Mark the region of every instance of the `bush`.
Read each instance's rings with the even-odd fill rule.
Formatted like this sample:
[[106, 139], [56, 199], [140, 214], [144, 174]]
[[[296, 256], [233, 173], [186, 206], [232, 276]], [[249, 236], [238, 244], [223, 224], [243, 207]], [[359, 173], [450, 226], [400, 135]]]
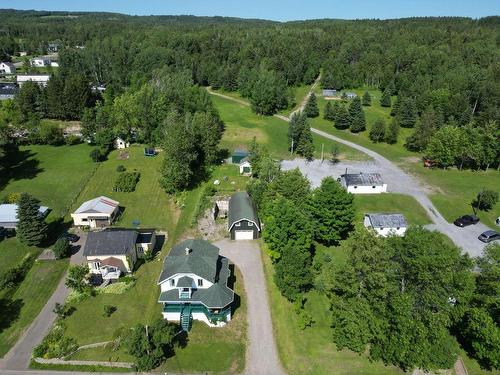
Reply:
[[66, 257], [70, 255], [70, 246], [69, 241], [67, 237], [60, 237], [55, 243], [52, 249], [52, 250], [58, 260]]
[[21, 193], [10, 193], [6, 195], [3, 200], [3, 203], [8, 204], [12, 204], [17, 203], [21, 195]]
[[94, 148], [90, 153], [90, 157], [95, 163], [99, 162], [103, 160], [104, 156], [100, 148]]
[[71, 134], [67, 136], [66, 136], [64, 140], [64, 142], [68, 145], [73, 145], [80, 144], [82, 141], [82, 139], [78, 136]]
[[57, 124], [51, 123], [42, 123], [39, 132], [38, 137], [41, 144], [56, 145], [60, 145], [64, 142], [63, 135], [61, 128]]
[[32, 355], [37, 358], [62, 358], [76, 351], [78, 347], [76, 340], [73, 338], [65, 337], [64, 334], [65, 330], [65, 326], [61, 323], [57, 324], [34, 350]]
[[30, 254], [27, 254], [20, 264], [8, 270], [2, 275], [0, 277], [0, 290], [6, 288], [13, 288], [22, 282], [26, 274], [30, 270], [31, 266], [34, 261], [34, 257]]
[[70, 315], [74, 310], [74, 308], [72, 307], [66, 306], [65, 304], [55, 303], [55, 305], [53, 311], [60, 319], [63, 319]]
[[137, 170], [132, 172], [125, 172], [120, 174], [115, 182], [114, 191], [121, 192], [131, 192], [135, 191], [136, 186], [140, 178], [140, 174]]
[[118, 309], [114, 306], [108, 305], [104, 305], [103, 310], [104, 308], [104, 311], [103, 316], [108, 317], [109, 317]]
[[118, 165], [116, 169], [117, 172], [122, 173], [120, 172], [124, 172], [126, 171], [126, 167], [123, 165]]
[[498, 192], [489, 190], [485, 190], [478, 193], [476, 198], [472, 203], [473, 207], [484, 211], [488, 211], [492, 209], [496, 204], [498, 201], [499, 196]]

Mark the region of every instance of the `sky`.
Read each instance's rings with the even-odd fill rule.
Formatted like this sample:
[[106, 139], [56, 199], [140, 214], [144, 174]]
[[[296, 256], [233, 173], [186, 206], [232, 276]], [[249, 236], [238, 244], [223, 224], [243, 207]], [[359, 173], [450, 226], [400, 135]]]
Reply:
[[386, 19], [419, 16], [463, 16], [477, 18], [493, 15], [500, 15], [500, 0], [324, 0], [171, 0], [21, 0], [17, 0], [13, 2], [8, 2], [8, 6], [18, 9], [79, 11], [101, 11], [122, 13], [134, 15], [171, 15], [224, 16], [247, 18], [256, 18], [280, 21], [326, 18], [348, 19], [367, 18], [375, 18]]

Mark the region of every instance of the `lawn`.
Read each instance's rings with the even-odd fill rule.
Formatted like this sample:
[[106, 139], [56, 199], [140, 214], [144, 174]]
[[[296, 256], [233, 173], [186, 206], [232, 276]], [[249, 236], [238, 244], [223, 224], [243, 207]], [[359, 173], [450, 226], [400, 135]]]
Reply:
[[[263, 254], [265, 272], [267, 280], [275, 335], [281, 360], [285, 368], [290, 375], [299, 374], [319, 375], [324, 374], [332, 375], [349, 374], [367, 375], [388, 374], [404, 374], [401, 370], [395, 367], [384, 366], [382, 362], [371, 362], [366, 355], [360, 355], [348, 350], [337, 350], [331, 336], [329, 303], [326, 297], [314, 291], [307, 294], [306, 310], [311, 313], [315, 322], [312, 327], [302, 330], [298, 328], [297, 318], [293, 311], [292, 304], [283, 298], [272, 280], [273, 268], [268, 255]], [[317, 252], [328, 251], [334, 260], [340, 262], [345, 261], [345, 254], [338, 254], [338, 249], [327, 249], [318, 245]]]
[[66, 270], [68, 264], [68, 260], [60, 260], [56, 261], [37, 261], [28, 273], [20, 286], [13, 294], [10, 298], [13, 302], [13, 309], [8, 314], [10, 317], [15, 319], [7, 328], [0, 332], [0, 357], [3, 357], [14, 344], [39, 313], [49, 298], [53, 293]]
[[[226, 127], [221, 143], [221, 147], [228, 149], [230, 153], [237, 148], [247, 148], [251, 140], [256, 137], [258, 143], [264, 146], [274, 157], [283, 159], [290, 158], [288, 140], [287, 141], [288, 123], [275, 117], [261, 116], [254, 114], [249, 107], [220, 97], [212, 96], [212, 99], [216, 106]], [[351, 160], [366, 160], [367, 156], [353, 149], [330, 140], [325, 139], [317, 135], [313, 135], [313, 139], [316, 150], [315, 157], [317, 158], [321, 157], [321, 148], [323, 143], [325, 155], [329, 153], [333, 145], [337, 144], [341, 153], [340, 158]]]
[[[472, 213], [471, 201], [476, 197], [477, 193], [484, 189], [492, 190], [500, 193], [500, 174], [498, 171], [491, 169], [487, 172], [483, 171], [478, 172], [467, 170], [460, 171], [454, 168], [446, 170], [425, 168], [421, 165], [408, 165], [409, 171], [416, 175], [432, 186], [432, 191], [430, 198], [437, 208], [447, 221], [452, 222], [458, 217], [462, 215]], [[479, 211], [478, 214], [482, 222], [492, 228], [496, 227], [495, 222], [495, 218], [500, 216], [500, 203], [498, 203], [490, 212]]]
[[4, 274], [8, 270], [14, 267], [20, 263], [27, 254], [33, 254], [37, 256], [40, 252], [40, 249], [33, 247], [29, 247], [20, 243], [15, 237], [11, 237], [0, 241], [0, 276]]
[[86, 144], [70, 146], [54, 146], [38, 145], [22, 146], [15, 159], [10, 161], [14, 164], [9, 167], [4, 180], [0, 186], [0, 193], [2, 197], [8, 194], [26, 192], [36, 197], [45, 205], [52, 209], [48, 219], [65, 216], [68, 208], [76, 199], [82, 187], [93, 173], [96, 165], [91, 161], [89, 154], [92, 148]]
[[392, 194], [362, 195], [355, 195], [355, 204], [357, 212], [356, 221], [363, 223], [363, 218], [365, 213], [400, 213], [404, 214], [409, 225], [424, 225], [432, 223], [426, 212], [418, 202], [412, 196], [390, 193]]
[[[76, 209], [84, 201], [103, 195], [119, 201], [123, 212], [115, 226], [131, 227], [134, 221], [139, 221], [141, 227], [149, 227], [166, 230], [171, 229], [174, 225], [170, 210], [171, 202], [159, 183], [159, 169], [163, 158], [161, 153], [155, 157], [144, 157], [144, 148], [140, 146], [133, 146], [123, 151], [129, 154], [129, 159], [119, 160], [119, 150], [112, 151], [108, 156], [108, 160], [100, 164], [92, 179], [87, 184], [72, 209]], [[118, 165], [124, 165], [129, 172], [135, 169], [140, 172], [141, 176], [135, 191], [130, 193], [113, 191], [115, 181], [119, 174], [116, 170]]]

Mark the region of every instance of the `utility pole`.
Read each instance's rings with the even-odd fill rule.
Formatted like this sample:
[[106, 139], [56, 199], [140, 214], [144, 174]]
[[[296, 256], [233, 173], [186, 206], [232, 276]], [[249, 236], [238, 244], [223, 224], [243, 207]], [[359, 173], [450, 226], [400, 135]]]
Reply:
[[323, 163], [324, 159], [324, 143], [322, 143], [321, 158], [321, 163]]
[[290, 154], [292, 157], [293, 153], [294, 147], [294, 141], [292, 137], [291, 146]]

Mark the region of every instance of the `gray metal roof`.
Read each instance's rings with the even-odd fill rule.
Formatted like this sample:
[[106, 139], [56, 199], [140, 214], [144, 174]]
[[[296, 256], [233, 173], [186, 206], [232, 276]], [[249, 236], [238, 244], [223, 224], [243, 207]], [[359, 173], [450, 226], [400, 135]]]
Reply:
[[370, 214], [366, 214], [370, 221], [372, 228], [398, 228], [407, 227], [407, 223], [405, 218], [403, 214], [399, 214], [397, 213], [393, 214], [385, 213], [374, 213]]
[[0, 95], [16, 95], [18, 92], [18, 86], [14, 83], [0, 83]]
[[345, 181], [347, 186], [379, 186], [384, 184], [380, 174], [378, 173], [361, 173], [357, 174], [346, 174], [340, 175]]
[[[0, 204], [0, 226], [7, 228], [16, 228], [18, 221], [17, 215], [18, 205], [16, 204]], [[41, 216], [44, 217], [49, 213], [49, 208], [45, 206], [40, 206], [39, 211]]]
[[227, 282], [230, 275], [229, 262], [227, 258], [221, 257], [219, 259], [220, 264], [219, 273], [216, 281], [210, 288], [204, 289], [195, 289], [192, 291], [191, 298], [179, 298], [179, 294], [178, 289], [173, 289], [160, 293], [159, 302], [178, 302], [201, 303], [209, 308], [217, 308], [222, 309], [234, 301], [234, 291], [227, 286]]
[[163, 269], [159, 278], [158, 284], [176, 274], [183, 273], [193, 273], [213, 283], [216, 279], [218, 258], [219, 258], [219, 248], [204, 240], [196, 239], [192, 239], [181, 242], [172, 248], [164, 261]]
[[260, 231], [260, 223], [257, 214], [255, 205], [250, 197], [247, 192], [237, 192], [231, 196], [229, 203], [228, 220], [228, 227], [230, 231], [234, 224], [242, 220], [248, 220], [253, 222]]
[[74, 212], [75, 214], [90, 213], [97, 213], [112, 214], [118, 206], [119, 202], [111, 199], [104, 196], [101, 196], [85, 202]]
[[87, 238], [82, 255], [86, 256], [113, 255], [127, 255], [134, 252], [138, 233], [134, 230], [114, 230], [110, 229], [100, 232], [89, 232]]

